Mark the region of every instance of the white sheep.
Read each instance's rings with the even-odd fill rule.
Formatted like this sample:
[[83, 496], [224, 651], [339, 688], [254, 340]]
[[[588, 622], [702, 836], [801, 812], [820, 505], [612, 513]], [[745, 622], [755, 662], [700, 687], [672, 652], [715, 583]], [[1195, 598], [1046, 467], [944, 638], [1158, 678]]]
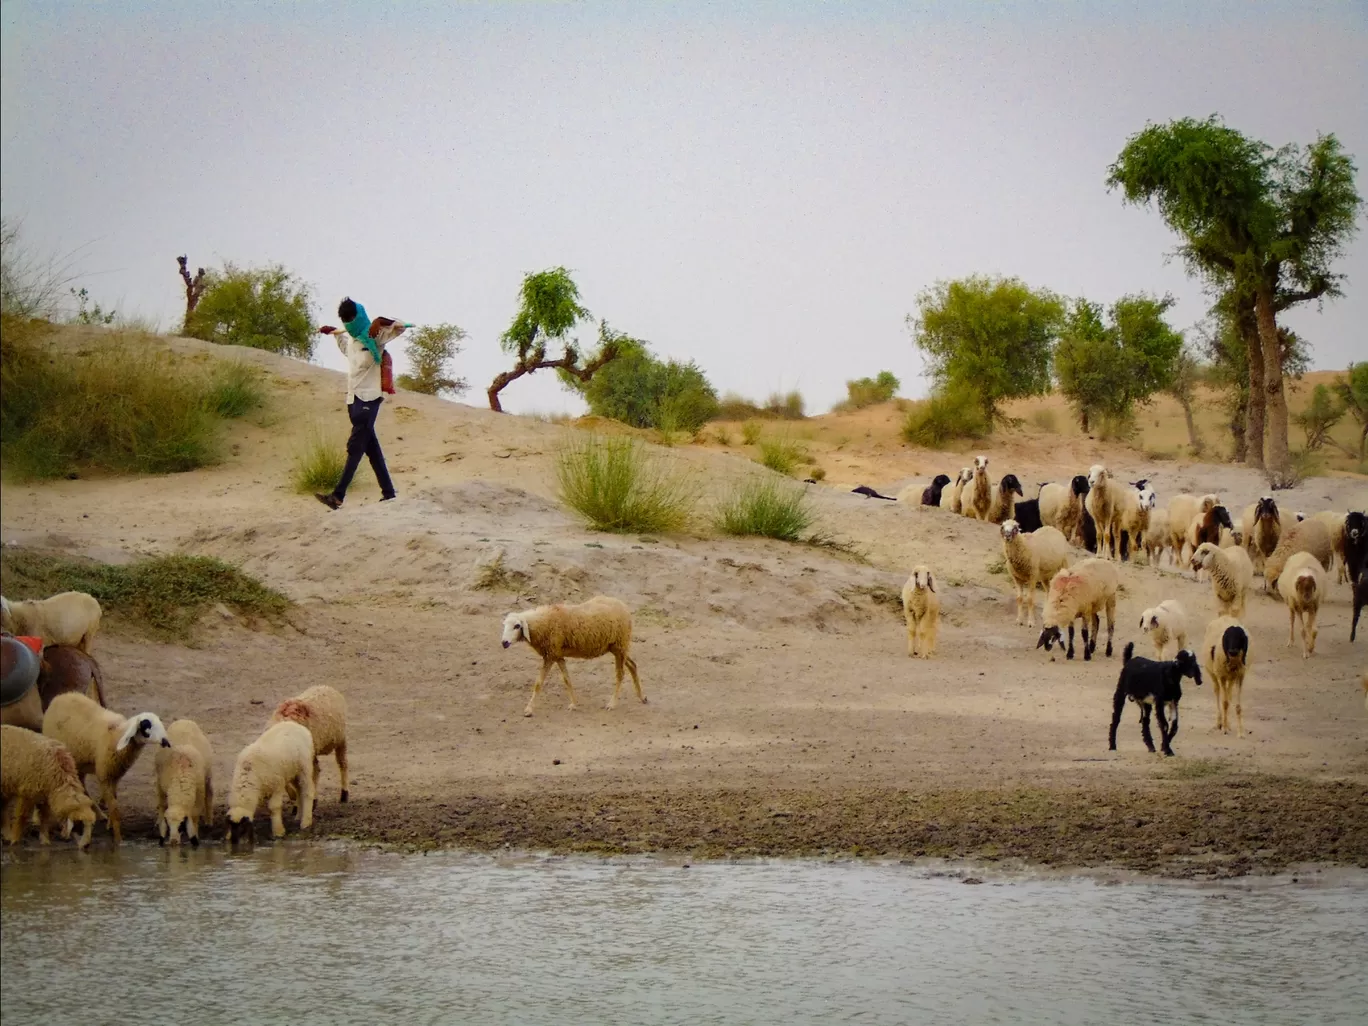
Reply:
[[1118, 553], [1113, 549], [1117, 544], [1115, 509], [1120, 496], [1120, 487], [1114, 483], [1110, 472], [1103, 464], [1095, 464], [1090, 468], [1088, 476], [1089, 490], [1084, 503], [1087, 512], [1093, 517], [1097, 531], [1098, 554], [1103, 558], [1114, 558]]
[[1087, 476], [1075, 475], [1067, 485], [1053, 482], [1043, 484], [1038, 494], [1038, 506], [1042, 524], [1055, 527], [1073, 544], [1079, 544], [1084, 508], [1084, 499], [1089, 489]]
[[89, 846], [96, 817], [94, 806], [84, 789], [71, 754], [60, 742], [17, 726], [0, 725], [0, 804], [4, 810], [0, 815], [4, 842], [11, 844], [18, 843], [33, 811], [39, 812], [39, 833], [41, 844], [49, 844], [49, 827], [63, 821], [83, 822], [84, 828], [77, 845], [83, 849]]
[[314, 756], [313, 773], [316, 793], [319, 774], [318, 758], [331, 753], [335, 755], [341, 782], [340, 802], [346, 802], [349, 796], [348, 785], [346, 721], [347, 715], [345, 699], [337, 690], [327, 685], [314, 685], [298, 695], [281, 703], [275, 711], [271, 720], [272, 724], [286, 720], [297, 722], [309, 729], [314, 743]]
[[313, 739], [308, 729], [299, 723], [287, 720], [273, 724], [259, 737], [240, 752], [235, 763], [228, 815], [230, 842], [254, 839], [253, 817], [261, 801], [266, 801], [271, 816], [273, 837], [282, 838], [286, 832], [283, 817], [284, 802], [291, 785], [299, 798], [299, 830], [308, 830], [312, 824], [315, 797]]
[[973, 467], [963, 467], [959, 472], [951, 487], [942, 491], [941, 508], [948, 508], [953, 514], [961, 514], [963, 489], [973, 478]]
[[940, 613], [940, 601], [936, 592], [933, 574], [925, 565], [916, 566], [904, 586], [901, 595], [907, 631], [907, 652], [910, 657], [930, 658], [934, 653]]
[[523, 715], [532, 716], [535, 699], [552, 664], [558, 665], [569, 695], [569, 709], [577, 709], [577, 704], [565, 662], [565, 658], [592, 659], [611, 653], [615, 659], [616, 685], [606, 708], [615, 708], [622, 685], [624, 666], [630, 671], [638, 699], [644, 704], [647, 700], [642, 691], [636, 663], [630, 654], [632, 631], [632, 614], [620, 599], [599, 595], [577, 605], [555, 604], [508, 614], [503, 621], [502, 645], [506, 649], [516, 642], [527, 642], [544, 660]]
[[1158, 503], [1155, 491], [1147, 485], [1141, 488], [1127, 487], [1115, 487], [1116, 501], [1113, 513], [1113, 536], [1117, 545], [1121, 544], [1123, 534], [1129, 537], [1130, 548], [1138, 553], [1142, 549], [1149, 551], [1147, 542], [1151, 529], [1152, 512]]
[[1278, 579], [1278, 592], [1283, 598], [1289, 610], [1289, 634], [1288, 647], [1293, 646], [1297, 621], [1301, 620], [1303, 647], [1303, 658], [1309, 658], [1314, 652], [1317, 635], [1316, 620], [1320, 606], [1326, 594], [1327, 574], [1315, 556], [1307, 552], [1297, 552], [1288, 559]]
[[121, 831], [117, 800], [117, 785], [147, 744], [170, 746], [164, 726], [158, 716], [147, 711], [126, 718], [103, 707], [83, 694], [67, 693], [54, 698], [45, 713], [42, 732], [65, 745], [75, 762], [80, 778], [92, 773], [96, 776], [115, 845], [121, 843]]
[[1237, 736], [1243, 736], [1242, 707], [1242, 689], [1248, 666], [1249, 634], [1236, 617], [1222, 616], [1210, 621], [1204, 634], [1201, 655], [1211, 681], [1216, 702], [1216, 730], [1229, 734], [1229, 708], [1233, 698], [1237, 719]]
[[1176, 599], [1166, 599], [1156, 606], [1144, 610], [1140, 618], [1140, 628], [1145, 632], [1149, 633], [1156, 650], [1156, 658], [1163, 661], [1165, 648], [1170, 640], [1174, 640], [1177, 651], [1187, 647], [1187, 615], [1183, 606]]
[[1045, 590], [1056, 573], [1068, 565], [1072, 556], [1072, 551], [1063, 533], [1054, 527], [1043, 526], [1028, 535], [1021, 532], [1019, 524], [1014, 520], [1008, 520], [1000, 527], [1005, 563], [1016, 587], [1017, 625], [1023, 622], [1023, 605], [1027, 614], [1025, 626], [1034, 627], [1034, 596], [1037, 585]]
[[1062, 631], [1067, 626], [1069, 640], [1066, 657], [1073, 659], [1074, 620], [1083, 619], [1084, 659], [1089, 661], [1096, 648], [1101, 614], [1105, 612], [1108, 623], [1108, 642], [1104, 653], [1111, 657], [1119, 577], [1115, 564], [1092, 556], [1056, 573], [1050, 584], [1042, 612], [1042, 630], [1036, 648], [1044, 647], [1048, 653], [1056, 641], [1063, 646]]
[[1221, 548], [1211, 542], [1203, 542], [1191, 556], [1190, 566], [1194, 570], [1206, 570], [1210, 573], [1213, 591], [1221, 613], [1238, 617], [1244, 616], [1248, 589], [1252, 586], [1253, 574], [1252, 563], [1247, 553], [1240, 547]]
[[44, 645], [61, 644], [76, 646], [89, 656], [93, 639], [99, 628], [102, 612], [98, 601], [90, 595], [82, 592], [68, 591], [40, 600], [20, 601], [12, 602], [0, 596], [0, 628], [15, 635], [41, 637]]
[[213, 821], [212, 746], [198, 725], [190, 719], [178, 719], [168, 726], [166, 733], [172, 747], [158, 749], [155, 759], [155, 781], [157, 808], [156, 826], [161, 843], [179, 844], [182, 832], [187, 836], [192, 846], [199, 845], [198, 830], [200, 820], [211, 826]]
[[1149, 515], [1149, 524], [1143, 539], [1143, 547], [1152, 566], [1159, 566], [1165, 551], [1171, 551], [1168, 512], [1166, 508], [1154, 508]]
[[1332, 568], [1334, 552], [1331, 533], [1324, 523], [1312, 517], [1295, 523], [1285, 528], [1281, 533], [1277, 547], [1266, 559], [1264, 567], [1265, 586], [1276, 592], [1278, 580], [1289, 558], [1297, 552], [1308, 552], [1315, 556], [1327, 572]]
[[1189, 561], [1190, 552], [1186, 538], [1188, 529], [1194, 517], [1209, 510], [1220, 503], [1217, 494], [1210, 494], [1200, 497], [1187, 493], [1178, 493], [1169, 499], [1168, 510], [1168, 522], [1170, 534], [1170, 545], [1173, 549], [1175, 561], [1179, 566]]
[[[1322, 511], [1312, 515], [1311, 519], [1324, 524], [1329, 533], [1333, 554], [1338, 564], [1337, 583], [1348, 582], [1349, 576], [1345, 556], [1345, 547], [1346, 513], [1339, 511]], [[1328, 572], [1332, 567], [1326, 564], [1325, 568]]]
[[974, 456], [973, 476], [969, 495], [962, 497], [962, 511], [965, 516], [985, 521], [992, 503], [992, 486], [987, 474], [988, 456]]

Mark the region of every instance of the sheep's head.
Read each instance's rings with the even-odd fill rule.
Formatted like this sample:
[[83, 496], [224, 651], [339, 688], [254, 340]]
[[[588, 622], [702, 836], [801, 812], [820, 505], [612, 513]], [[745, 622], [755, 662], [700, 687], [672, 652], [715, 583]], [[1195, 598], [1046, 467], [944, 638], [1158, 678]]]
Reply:
[[1096, 488], [1099, 482], [1110, 478], [1110, 473], [1104, 465], [1096, 464], [1090, 468], [1087, 478], [1090, 488]]
[[530, 642], [530, 633], [526, 625], [526, 613], [509, 613], [503, 621], [502, 642], [502, 647], [506, 649], [516, 642]]
[[176, 806], [169, 806], [165, 814], [158, 822], [159, 845], [163, 846], [169, 841], [174, 844], [178, 845], [188, 840], [192, 847], [198, 847], [199, 841], [197, 834], [192, 834], [189, 829], [190, 823], [188, 811]]
[[974, 471], [972, 467], [967, 466], [960, 469], [958, 480], [961, 484], [965, 484], [972, 480], [974, 475]]
[[1047, 652], [1050, 652], [1055, 644], [1059, 644], [1063, 648], [1064, 642], [1059, 626], [1049, 626], [1043, 628], [1039, 637], [1036, 647], [1037, 649], [1044, 647]]
[[1244, 664], [1248, 648], [1248, 635], [1244, 628], [1238, 625], [1231, 625], [1222, 633], [1221, 646], [1226, 658], [1227, 663], [1233, 668], [1237, 669]]
[[1087, 495], [1090, 489], [1089, 479], [1088, 476], [1082, 474], [1073, 476], [1071, 484], [1073, 494], [1080, 497]]
[[1279, 512], [1273, 496], [1262, 496], [1256, 504], [1254, 518], [1256, 522], [1267, 519], [1279, 523]]
[[1207, 511], [1209, 518], [1213, 522], [1234, 532], [1234, 526], [1228, 510], [1225, 506], [1217, 504]]
[[1143, 611], [1140, 617], [1139, 626], [1142, 631], [1148, 632], [1158, 627], [1158, 616], [1154, 608], [1150, 608]]
[[934, 578], [932, 572], [925, 565], [921, 565], [914, 568], [912, 577], [914, 590], [924, 590], [935, 593]]
[[1153, 489], [1143, 486], [1138, 489], [1138, 494], [1139, 508], [1143, 510], [1155, 510], [1157, 503], [1157, 496]]
[[229, 811], [229, 818], [228, 839], [230, 843], [235, 844], [244, 840], [250, 843], [254, 843], [254, 831], [253, 818], [251, 814], [237, 809]]
[[1198, 687], [1202, 685], [1202, 680], [1200, 668], [1194, 653], [1185, 649], [1178, 651], [1174, 659], [1180, 676], [1190, 677]]
[[1296, 593], [1303, 603], [1313, 601], [1316, 591], [1316, 576], [1313, 570], [1307, 568], [1299, 572], [1294, 583]]
[[1194, 552], [1190, 561], [1190, 567], [1193, 571], [1208, 568], [1216, 551], [1216, 546], [1209, 542], [1203, 542]]
[[1219, 496], [1214, 493], [1208, 493], [1201, 498], [1200, 511], [1204, 513], [1208, 512], [1220, 504]]
[[935, 488], [942, 488], [951, 482], [951, 478], [944, 473], [936, 475], [932, 482], [932, 486]]
[[1007, 519], [1001, 526], [1000, 530], [1003, 540], [1009, 542], [1018, 536], [1021, 532], [1019, 523], [1013, 519]]
[[976, 474], [981, 473], [986, 473], [986, 469], [989, 461], [988, 457], [980, 455], [974, 457], [974, 471]]
[[1357, 543], [1368, 534], [1368, 515], [1362, 512], [1351, 512], [1346, 515], [1345, 526], [1345, 536], [1347, 541], [1351, 543]]
[[145, 712], [130, 718], [126, 723], [125, 728], [116, 746], [116, 751], [122, 752], [131, 745], [158, 744], [163, 747], [172, 747], [164, 727], [159, 717], [155, 713]]
[[1014, 493], [1019, 496], [1024, 498], [1024, 493], [1019, 480], [1015, 475], [1009, 473], [1003, 477], [1000, 483], [1000, 491], [1004, 494]]
[[1297, 522], [1301, 522], [1306, 519], [1306, 515], [1304, 511], [1295, 511], [1294, 515]]

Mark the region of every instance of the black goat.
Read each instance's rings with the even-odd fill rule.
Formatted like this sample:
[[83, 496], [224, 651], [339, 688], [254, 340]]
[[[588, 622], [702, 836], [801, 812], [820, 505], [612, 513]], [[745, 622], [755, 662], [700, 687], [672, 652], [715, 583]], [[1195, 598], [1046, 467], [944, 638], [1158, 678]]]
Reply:
[[1015, 503], [1013, 517], [1017, 522], [1022, 533], [1030, 533], [1039, 529], [1043, 526], [1040, 516], [1038, 499], [1033, 499]]
[[1351, 582], [1356, 584], [1368, 555], [1368, 515], [1362, 512], [1351, 512], [1346, 515], [1344, 530], [1344, 560]]
[[1368, 605], [1368, 554], [1364, 554], [1358, 566], [1357, 575], [1353, 589], [1353, 614], [1351, 626], [1351, 642], [1355, 641], [1357, 626], [1362, 609]]
[[1180, 650], [1173, 661], [1157, 661], [1133, 655], [1134, 642], [1128, 642], [1123, 653], [1123, 663], [1113, 701], [1113, 714], [1109, 735], [1109, 750], [1116, 750], [1116, 732], [1126, 700], [1135, 701], [1140, 707], [1140, 721], [1143, 740], [1150, 753], [1156, 752], [1150, 728], [1151, 709], [1157, 717], [1161, 734], [1161, 750], [1165, 756], [1174, 756], [1171, 743], [1179, 730], [1179, 705], [1182, 695], [1181, 679], [1190, 676], [1199, 687], [1202, 683], [1201, 672], [1195, 655], [1186, 649]]
[[1086, 550], [1095, 554], [1098, 550], [1098, 540], [1095, 520], [1085, 507], [1082, 513], [1081, 526], [1081, 532]]
[[851, 490], [853, 493], [863, 495], [869, 498], [885, 499], [891, 501], [896, 501], [894, 497], [883, 495], [868, 486], [861, 485]]
[[940, 506], [943, 488], [951, 482], [951, 478], [945, 474], [939, 474], [933, 480], [923, 491], [921, 498], [921, 504], [925, 506]]

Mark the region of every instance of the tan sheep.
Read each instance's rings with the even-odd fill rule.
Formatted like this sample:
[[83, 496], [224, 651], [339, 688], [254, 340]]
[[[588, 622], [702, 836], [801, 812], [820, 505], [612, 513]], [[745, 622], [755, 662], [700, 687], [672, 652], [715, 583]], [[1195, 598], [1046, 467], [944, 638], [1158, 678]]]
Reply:
[[297, 722], [287, 720], [273, 724], [259, 737], [240, 752], [235, 763], [228, 814], [230, 842], [254, 839], [253, 817], [262, 800], [266, 802], [271, 816], [273, 837], [282, 838], [286, 832], [283, 817], [283, 807], [290, 786], [299, 797], [299, 830], [308, 830], [312, 824], [315, 797], [313, 739], [308, 729]]
[[161, 844], [179, 844], [182, 832], [196, 848], [199, 844], [198, 831], [200, 819], [211, 826], [213, 821], [212, 746], [195, 721], [180, 718], [167, 727], [167, 735], [172, 747], [158, 749], [155, 760], [155, 779], [157, 810], [156, 826]]
[[1097, 646], [1101, 613], [1106, 612], [1109, 639], [1104, 654], [1112, 656], [1116, 606], [1119, 578], [1115, 564], [1093, 556], [1056, 573], [1050, 584], [1042, 612], [1042, 630], [1036, 648], [1044, 647], [1048, 653], [1055, 643], [1063, 644], [1062, 632], [1067, 626], [1068, 638], [1067, 658], [1074, 658], [1074, 620], [1083, 620], [1084, 659], [1089, 661]]
[[992, 502], [986, 517], [987, 521], [994, 524], [1001, 524], [1014, 517], [1016, 499], [1024, 495], [1019, 479], [1013, 474], [1008, 474], [1003, 477], [994, 491]]
[[49, 844], [49, 828], [66, 820], [85, 824], [77, 846], [83, 849], [89, 846], [96, 817], [94, 806], [84, 789], [71, 754], [60, 742], [20, 727], [5, 725], [0, 727], [0, 803], [5, 811], [0, 813], [4, 842], [17, 844], [35, 808], [39, 814], [39, 833], [41, 844]]
[[644, 704], [647, 700], [642, 691], [636, 664], [630, 654], [633, 625], [631, 612], [620, 599], [599, 595], [577, 605], [556, 604], [508, 614], [503, 623], [502, 644], [505, 649], [518, 642], [527, 642], [544, 660], [532, 693], [524, 710], [524, 716], [532, 716], [535, 699], [552, 664], [558, 665], [569, 695], [569, 709], [576, 709], [577, 705], [565, 662], [565, 658], [594, 659], [610, 653], [615, 657], [616, 680], [612, 697], [607, 704], [608, 709], [615, 708], [622, 685], [624, 666], [630, 671], [638, 699]]
[[1023, 624], [1023, 606], [1026, 613], [1025, 625], [1032, 628], [1035, 622], [1034, 597], [1036, 588], [1048, 589], [1049, 583], [1056, 573], [1069, 565], [1073, 552], [1063, 533], [1054, 527], [1044, 526], [1029, 534], [1024, 534], [1016, 520], [1008, 520], [1000, 527], [1005, 562], [1016, 589], [1017, 625]]
[[1204, 634], [1201, 656], [1211, 681], [1216, 702], [1216, 729], [1228, 734], [1230, 705], [1234, 701], [1237, 723], [1237, 736], [1243, 736], [1242, 705], [1242, 687], [1247, 672], [1249, 639], [1248, 632], [1236, 618], [1222, 615], [1209, 623]]
[[925, 565], [916, 566], [902, 589], [902, 600], [907, 632], [907, 652], [910, 657], [930, 658], [934, 654], [940, 613], [940, 601], [935, 589], [933, 574]]
[[[1338, 567], [1336, 579], [1338, 583], [1344, 583], [1350, 579], [1345, 557], [1345, 547], [1346, 513], [1338, 511], [1322, 511], [1313, 515], [1309, 519], [1323, 523], [1329, 533], [1333, 554]], [[1324, 568], [1328, 571], [1333, 568], [1327, 564]]]
[[289, 720], [300, 723], [309, 729], [314, 742], [314, 781], [316, 793], [319, 774], [318, 758], [331, 753], [335, 755], [341, 782], [340, 802], [348, 801], [347, 737], [346, 730], [347, 713], [345, 699], [337, 690], [327, 685], [314, 685], [297, 696], [281, 703], [274, 712], [271, 723]]
[[1288, 647], [1293, 646], [1297, 621], [1301, 620], [1303, 647], [1303, 658], [1309, 658], [1314, 652], [1317, 635], [1316, 620], [1320, 606], [1326, 594], [1327, 574], [1315, 556], [1306, 552], [1298, 552], [1289, 557], [1278, 579], [1278, 591], [1286, 603], [1289, 613], [1289, 634]]
[[87, 593], [68, 591], [40, 600], [11, 602], [0, 596], [0, 628], [13, 634], [40, 637], [44, 645], [61, 644], [76, 646], [89, 655], [93, 639], [99, 628], [102, 612], [98, 601]]
[[1244, 615], [1248, 590], [1252, 584], [1253, 570], [1249, 556], [1241, 547], [1221, 548], [1209, 541], [1200, 545], [1192, 555], [1190, 565], [1193, 570], [1206, 570], [1210, 573], [1213, 591], [1221, 613], [1240, 617]]
[[992, 486], [987, 474], [988, 457], [980, 455], [974, 457], [973, 475], [970, 493], [962, 498], [962, 511], [965, 516], [981, 520], [986, 519], [992, 503]]
[[1285, 527], [1276, 548], [1266, 559], [1264, 569], [1265, 585], [1276, 593], [1278, 580], [1288, 559], [1297, 552], [1310, 552], [1328, 572], [1333, 566], [1333, 542], [1329, 531], [1324, 523], [1313, 518], [1308, 518]]
[[1090, 468], [1088, 476], [1089, 490], [1084, 502], [1085, 508], [1096, 524], [1098, 555], [1103, 558], [1115, 558], [1117, 545], [1115, 509], [1120, 496], [1120, 486], [1114, 483], [1110, 472], [1103, 464], [1095, 464]]
[[1117, 545], [1121, 544], [1122, 535], [1128, 536], [1131, 548], [1137, 552], [1143, 549], [1148, 552], [1147, 540], [1150, 536], [1152, 515], [1157, 503], [1157, 497], [1153, 489], [1146, 485], [1140, 488], [1120, 486], [1115, 487], [1116, 501], [1113, 512], [1113, 537]]
[[101, 706], [83, 694], [69, 693], [55, 697], [44, 714], [43, 734], [64, 744], [74, 760], [80, 778], [93, 773], [99, 782], [101, 795], [115, 844], [122, 843], [117, 797], [117, 785], [139, 756], [147, 743], [169, 747], [170, 743], [160, 719], [153, 713], [145, 712], [126, 718]]
[[1171, 551], [1171, 540], [1167, 508], [1157, 508], [1150, 511], [1148, 528], [1144, 533], [1143, 546], [1151, 565], [1159, 566], [1165, 551]]
[[1175, 641], [1176, 650], [1181, 650], [1187, 647], [1187, 613], [1183, 606], [1175, 599], [1168, 599], [1161, 602], [1156, 606], [1143, 611], [1140, 618], [1140, 627], [1142, 631], [1149, 633], [1156, 650], [1156, 658], [1162, 662], [1167, 644], [1171, 640]]
[[973, 467], [963, 467], [959, 472], [951, 487], [942, 491], [941, 502], [941, 508], [947, 508], [954, 514], [962, 514], [962, 503], [963, 489], [973, 478]]
[[1087, 476], [1075, 475], [1067, 485], [1053, 482], [1042, 485], [1038, 495], [1038, 506], [1042, 525], [1052, 526], [1059, 530], [1071, 544], [1081, 544], [1081, 532], [1085, 497], [1089, 489]]
[[1178, 493], [1169, 499], [1168, 510], [1168, 522], [1170, 534], [1170, 545], [1174, 552], [1174, 558], [1179, 566], [1189, 561], [1191, 549], [1187, 545], [1187, 533], [1194, 517], [1201, 513], [1205, 513], [1220, 503], [1217, 494], [1208, 494], [1200, 497], [1187, 493]]
[[1244, 544], [1257, 571], [1261, 573], [1267, 557], [1276, 549], [1281, 531], [1280, 515], [1276, 502], [1272, 496], [1262, 496], [1258, 501], [1245, 507], [1241, 515], [1241, 532]]

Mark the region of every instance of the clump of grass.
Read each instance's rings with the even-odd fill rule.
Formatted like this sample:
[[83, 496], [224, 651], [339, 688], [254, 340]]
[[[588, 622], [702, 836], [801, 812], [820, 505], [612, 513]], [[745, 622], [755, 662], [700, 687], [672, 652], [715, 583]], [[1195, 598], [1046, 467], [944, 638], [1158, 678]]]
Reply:
[[762, 425], [757, 421], [753, 420], [749, 420], [742, 424], [741, 428], [743, 444], [748, 445], [754, 445], [758, 443], [761, 437], [762, 429]]
[[716, 440], [718, 444], [725, 447], [729, 447], [732, 443], [732, 439], [730, 434], [725, 428], [719, 427], [715, 433]]
[[1042, 430], [1053, 433], [1058, 432], [1058, 424], [1056, 411], [1049, 409], [1037, 409], [1030, 415], [1030, 422], [1036, 427]]
[[98, 599], [106, 615], [159, 637], [178, 639], [188, 638], [204, 612], [218, 602], [249, 618], [279, 621], [291, 606], [287, 598], [226, 562], [208, 556], [174, 555], [147, 558], [125, 565], [110, 565], [82, 558], [43, 554], [28, 549], [0, 549], [0, 577], [6, 597], [28, 598], [41, 597], [67, 590], [84, 591]]
[[652, 454], [632, 436], [588, 436], [568, 442], [558, 453], [555, 460], [560, 499], [594, 529], [619, 532], [671, 533], [683, 529], [692, 517], [699, 496], [693, 483], [677, 472], [670, 471], [658, 456]]
[[787, 541], [797, 541], [813, 524], [815, 515], [805, 490], [799, 486], [769, 478], [750, 478], [738, 484], [716, 510], [714, 521], [717, 530], [730, 535], [767, 537]]
[[499, 553], [496, 557], [480, 567], [473, 587], [478, 590], [503, 591], [520, 591], [530, 583], [531, 579], [525, 572], [509, 569], [505, 564], [503, 553]]
[[990, 432], [991, 425], [976, 393], [971, 389], [961, 386], [951, 385], [937, 391], [928, 399], [914, 404], [905, 417], [902, 432], [904, 439], [910, 443], [929, 448], [937, 448], [952, 440], [961, 438], [976, 439], [984, 437]]
[[987, 573], [994, 575], [1001, 575], [1007, 573], [1007, 566], [1004, 558], [1000, 556], [997, 559], [987, 565]]
[[802, 462], [806, 455], [801, 447], [786, 439], [764, 439], [759, 442], [760, 454], [757, 461], [766, 467], [786, 476], [791, 476], [793, 472]]
[[265, 405], [266, 397], [263, 373], [257, 368], [239, 361], [224, 361], [210, 374], [208, 391], [205, 397], [205, 406], [211, 412], [225, 418], [239, 418]]
[[345, 465], [345, 446], [337, 441], [318, 424], [314, 424], [305, 435], [295, 453], [291, 471], [291, 478], [296, 491], [302, 495], [330, 491], [337, 485]]
[[826, 476], [826, 472], [823, 467], [814, 464], [810, 467], [808, 476], [814, 480], [819, 482], [824, 480]]

